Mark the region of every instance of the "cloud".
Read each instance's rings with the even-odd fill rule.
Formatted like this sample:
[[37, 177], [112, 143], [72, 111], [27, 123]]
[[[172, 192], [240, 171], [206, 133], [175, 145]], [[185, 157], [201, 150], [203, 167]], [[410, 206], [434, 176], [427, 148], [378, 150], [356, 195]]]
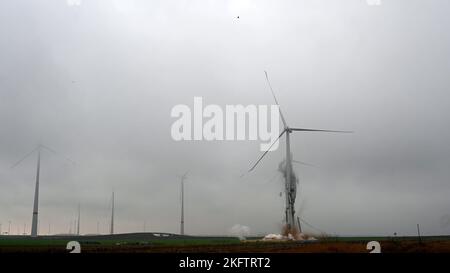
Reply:
[[[292, 133], [291, 149], [296, 160], [312, 163], [318, 168], [295, 166], [299, 179], [298, 196], [308, 199], [308, 207], [301, 215], [311, 223], [332, 234], [415, 234], [415, 224], [420, 223], [425, 234], [442, 234], [441, 217], [448, 214], [450, 188], [448, 178], [450, 123], [449, 77], [450, 36], [447, 30], [449, 3], [399, 1], [372, 7], [361, 1], [342, 3], [331, 1], [296, 2], [248, 1], [246, 6], [221, 0], [206, 4], [202, 1], [83, 1], [79, 6], [69, 7], [65, 1], [32, 2], [11, 0], [0, 3], [0, 223], [12, 222], [14, 226], [30, 226], [36, 162], [33, 156], [14, 169], [8, 168], [41, 141], [78, 163], [72, 167], [56, 156], [44, 154], [42, 159], [40, 211], [41, 226], [51, 223], [53, 232], [66, 232], [76, 215], [77, 203], [82, 205], [82, 233], [95, 233], [97, 222], [106, 233], [109, 219], [109, 200], [112, 189], [116, 192], [117, 232], [140, 231], [145, 220], [150, 231], [178, 232], [180, 207], [178, 174], [190, 169], [190, 179], [186, 184], [186, 233], [191, 234], [227, 234], [234, 223], [247, 223], [255, 234], [279, 233], [283, 215], [284, 199], [278, 195], [283, 188], [280, 180], [267, 181], [277, 173], [278, 163], [284, 159], [284, 142], [276, 152], [271, 152], [251, 174], [239, 178], [261, 154], [258, 141], [208, 142], [174, 142], [170, 135], [170, 111], [174, 105], [191, 103], [194, 96], [202, 96], [207, 104], [273, 104], [264, 76], [264, 70], [268, 71], [284, 115], [291, 126], [356, 131], [350, 135]], [[238, 10], [242, 18], [236, 20]]]

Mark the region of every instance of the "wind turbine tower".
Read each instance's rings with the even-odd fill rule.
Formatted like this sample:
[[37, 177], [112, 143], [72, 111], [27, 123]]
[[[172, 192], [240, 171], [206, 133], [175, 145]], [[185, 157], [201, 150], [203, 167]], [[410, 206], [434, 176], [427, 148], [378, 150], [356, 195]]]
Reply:
[[80, 204], [78, 204], [78, 212], [77, 227], [77, 235], [80, 235]]
[[33, 207], [32, 222], [31, 234], [32, 238], [37, 236], [38, 216], [38, 212], [39, 192], [39, 187], [40, 169], [41, 149], [39, 145], [38, 152], [37, 166], [36, 179], [35, 190]]
[[187, 177], [187, 171], [185, 174], [181, 176], [181, 211], [180, 228], [180, 234], [183, 235], [184, 235], [184, 182]]
[[112, 193], [112, 204], [111, 219], [110, 234], [114, 234], [114, 190]]

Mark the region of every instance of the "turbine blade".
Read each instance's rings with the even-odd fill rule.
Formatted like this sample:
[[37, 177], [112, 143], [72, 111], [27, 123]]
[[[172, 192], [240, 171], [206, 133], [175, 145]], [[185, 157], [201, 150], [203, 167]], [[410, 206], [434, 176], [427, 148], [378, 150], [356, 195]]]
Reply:
[[287, 124], [283, 115], [281, 111], [281, 107], [280, 106], [273, 90], [271, 84], [269, 80], [267, 71], [263, 71], [265, 72], [266, 79], [272, 94], [275, 101], [279, 108], [280, 117], [281, 117], [283, 124], [286, 129], [287, 125]]
[[54, 154], [60, 156], [66, 160], [72, 163], [72, 164], [76, 164], [76, 162], [67, 157], [64, 156], [60, 154], [54, 150], [46, 146], [41, 144], [40, 146], [45, 149]]
[[298, 131], [315, 132], [325, 132], [342, 133], [353, 133], [353, 131], [346, 131], [330, 130], [314, 129], [298, 128], [288, 128], [293, 131]]
[[327, 234], [327, 233], [320, 229], [312, 225], [305, 220], [301, 218], [303, 217], [299, 217], [300, 221], [302, 222], [311, 228], [317, 231], [318, 231], [323, 234]]
[[270, 146], [262, 155], [252, 167], [250, 168], [248, 172], [251, 172], [258, 164], [269, 151], [274, 144], [278, 141], [285, 132], [287, 130], [283, 130], [279, 136]]
[[299, 216], [302, 215], [305, 209], [306, 205], [305, 199], [303, 198], [299, 199], [303, 201], [300, 202], [300, 205], [297, 211], [297, 215]]
[[12, 169], [14, 168], [22, 162], [27, 158], [33, 154], [38, 148], [39, 150], [39, 146], [37, 146], [37, 147], [32, 150], [32, 151], [27, 154], [22, 158], [10, 167]]
[[295, 160], [291, 160], [295, 163], [297, 163], [303, 165], [313, 167], [317, 167], [315, 165], [300, 161]]

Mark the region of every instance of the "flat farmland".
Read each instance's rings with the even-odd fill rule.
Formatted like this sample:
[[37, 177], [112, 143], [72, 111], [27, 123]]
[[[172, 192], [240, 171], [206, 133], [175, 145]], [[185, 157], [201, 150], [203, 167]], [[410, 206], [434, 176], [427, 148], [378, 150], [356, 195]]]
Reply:
[[380, 241], [382, 253], [450, 253], [450, 236], [442, 236], [424, 237], [420, 240], [416, 237], [344, 237], [326, 238], [313, 241], [262, 241], [260, 237], [253, 237], [243, 241], [233, 237], [195, 236], [186, 236], [164, 233], [132, 233], [128, 234], [78, 236], [40, 236], [36, 238], [25, 236], [0, 236], [0, 253], [68, 253], [66, 246], [69, 241], [76, 241], [80, 243], [82, 253], [367, 253], [366, 245], [370, 241]]

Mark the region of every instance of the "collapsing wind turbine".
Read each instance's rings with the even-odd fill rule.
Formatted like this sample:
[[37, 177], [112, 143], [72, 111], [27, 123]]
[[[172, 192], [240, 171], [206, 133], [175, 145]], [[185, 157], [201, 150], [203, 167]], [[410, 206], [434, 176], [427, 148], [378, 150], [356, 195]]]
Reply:
[[253, 171], [259, 163], [270, 150], [275, 143], [286, 133], [286, 157], [284, 169], [285, 187], [285, 197], [286, 203], [285, 214], [286, 228], [287, 232], [296, 233], [297, 230], [295, 222], [295, 202], [297, 190], [297, 178], [293, 170], [292, 163], [293, 162], [290, 147], [290, 134], [295, 131], [302, 132], [322, 132], [345, 133], [353, 133], [350, 131], [345, 131], [327, 130], [319, 129], [299, 128], [295, 128], [289, 127], [282, 113], [277, 99], [270, 83], [267, 72], [265, 70], [265, 74], [267, 82], [275, 102], [279, 108], [280, 115], [283, 125], [283, 130], [278, 137], [264, 153], [260, 157], [256, 162], [249, 170], [249, 172]]

